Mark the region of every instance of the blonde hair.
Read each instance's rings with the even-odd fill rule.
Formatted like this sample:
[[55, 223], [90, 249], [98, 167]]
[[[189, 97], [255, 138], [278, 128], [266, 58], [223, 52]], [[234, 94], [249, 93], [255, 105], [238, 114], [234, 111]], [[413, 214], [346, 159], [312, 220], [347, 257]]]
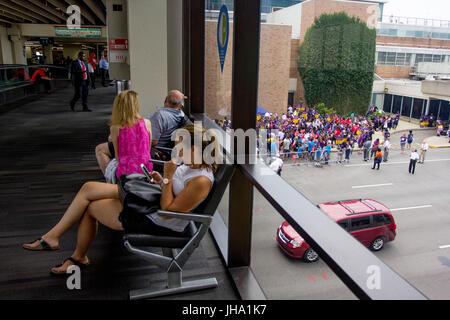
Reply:
[[116, 125], [122, 128], [125, 127], [131, 127], [136, 124], [137, 120], [143, 119], [142, 118], [139, 113], [139, 96], [135, 91], [131, 90], [125, 90], [118, 94], [114, 100], [113, 109], [109, 126]]
[[[192, 125], [187, 125], [182, 128], [186, 130], [189, 132], [191, 140], [190, 143], [191, 146], [195, 146], [194, 137], [195, 136], [200, 134], [202, 143], [201, 149], [202, 155], [206, 148], [210, 143], [214, 143], [216, 140], [216, 136], [210, 136], [211, 142], [206, 139], [206, 134], [205, 136], [206, 130], [202, 126], [198, 126], [191, 124]], [[198, 167], [202, 168], [209, 169], [216, 173], [217, 170], [217, 165], [215, 161], [211, 164], [206, 164], [202, 156], [202, 164]], [[213, 157], [215, 157], [215, 150], [212, 150], [211, 155]]]

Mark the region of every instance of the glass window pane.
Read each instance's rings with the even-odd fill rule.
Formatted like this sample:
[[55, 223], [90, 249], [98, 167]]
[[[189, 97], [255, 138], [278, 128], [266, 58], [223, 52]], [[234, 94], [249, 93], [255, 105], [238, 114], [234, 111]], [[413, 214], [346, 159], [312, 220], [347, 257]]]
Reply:
[[398, 30], [396, 29], [389, 29], [388, 32], [389, 35], [393, 36], [397, 36], [397, 34]]
[[392, 113], [397, 114], [400, 112], [401, 105], [401, 101], [402, 97], [400, 96], [395, 95], [392, 109]]
[[450, 106], [448, 101], [444, 101], [444, 99], [441, 103], [440, 111], [439, 115], [439, 119], [444, 121], [448, 121], [450, 118]]
[[389, 65], [394, 65], [395, 63], [395, 61], [396, 53], [389, 52], [388, 54], [387, 52], [387, 57], [386, 64]]
[[415, 62], [416, 66], [418, 63], [423, 61], [423, 56], [425, 55], [421, 54], [416, 54]]
[[[231, 113], [231, 96], [232, 74], [233, 48], [232, 13], [234, 2], [230, 0], [206, 0], [205, 25], [205, 112], [211, 119], [216, 120], [224, 127], [230, 119]], [[224, 4], [228, 11], [228, 25], [226, 22], [226, 14], [221, 14], [220, 18], [223, 23], [220, 26], [221, 37], [219, 39], [221, 47], [226, 48], [220, 58], [218, 38], [219, 11]]]
[[373, 226], [382, 226], [386, 224], [387, 224], [386, 221], [385, 216], [381, 214], [378, 214], [373, 216]]
[[396, 56], [396, 61], [395, 65], [404, 65], [405, 57], [405, 53], [397, 53]]
[[383, 111], [390, 113], [392, 100], [392, 95], [388, 94], [385, 94], [384, 103]]
[[432, 58], [432, 62], [441, 62], [442, 60], [442, 56], [440, 55], [433, 55]]
[[377, 63], [378, 65], [382, 65], [386, 64], [386, 57], [387, 53], [385, 52], [378, 52], [378, 58]]
[[337, 223], [339, 224], [339, 225], [346, 230], [348, 230], [348, 220], [343, 220]]
[[412, 54], [411, 53], [407, 53], [405, 57], [405, 65], [408, 66], [409, 66], [411, 62], [411, 58]]
[[410, 115], [412, 103], [412, 98], [410, 97], [404, 97], [403, 100], [403, 104], [401, 112], [401, 115], [404, 116], [409, 117]]
[[351, 221], [351, 226], [350, 231], [355, 231], [364, 229], [370, 227], [370, 216], [365, 216], [367, 217], [352, 218]]
[[424, 100], [422, 99], [414, 99], [412, 115], [413, 118], [418, 119], [419, 119], [422, 113], [423, 103], [424, 105]]

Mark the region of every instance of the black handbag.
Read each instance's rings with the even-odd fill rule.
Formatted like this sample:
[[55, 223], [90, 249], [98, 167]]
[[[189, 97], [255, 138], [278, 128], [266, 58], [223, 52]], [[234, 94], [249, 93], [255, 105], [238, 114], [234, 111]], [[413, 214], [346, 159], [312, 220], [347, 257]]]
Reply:
[[149, 183], [145, 175], [135, 173], [127, 175], [123, 175], [119, 177], [118, 185], [119, 193], [119, 198], [123, 206], [123, 212], [138, 214], [144, 216], [155, 212], [160, 209], [160, 199], [162, 191], [161, 186], [158, 184]]

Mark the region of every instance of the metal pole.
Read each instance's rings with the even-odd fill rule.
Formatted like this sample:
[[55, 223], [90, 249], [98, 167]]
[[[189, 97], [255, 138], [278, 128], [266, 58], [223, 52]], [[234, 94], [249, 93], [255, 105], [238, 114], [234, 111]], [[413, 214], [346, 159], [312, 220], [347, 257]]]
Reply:
[[412, 98], [412, 101], [410, 113], [410, 120], [412, 118], [412, 114], [414, 106], [414, 98]]
[[423, 102], [420, 116], [424, 115], [425, 111], [424, 108], [425, 110], [425, 101], [427, 100], [423, 99]]
[[402, 115], [403, 102], [403, 98], [405, 97], [401, 96], [402, 99], [401, 100], [400, 115]]
[[392, 114], [392, 111], [394, 99], [394, 95], [391, 95], [391, 105], [389, 113]]
[[440, 111], [442, 102], [442, 100], [440, 100], [438, 111], [436, 116], [436, 120], [440, 119], [439, 118]]

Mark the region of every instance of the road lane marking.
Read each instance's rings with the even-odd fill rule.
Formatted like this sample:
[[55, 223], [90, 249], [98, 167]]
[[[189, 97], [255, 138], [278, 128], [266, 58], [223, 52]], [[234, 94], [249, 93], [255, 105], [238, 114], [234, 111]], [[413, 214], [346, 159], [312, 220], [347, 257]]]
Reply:
[[442, 245], [444, 246], [439, 246], [439, 250], [440, 249], [450, 248], [450, 245]]
[[431, 205], [421, 205], [423, 206], [418, 206], [410, 207], [400, 208], [390, 209], [390, 211], [398, 211], [409, 210], [423, 208], [428, 208], [433, 206]]
[[386, 186], [393, 185], [393, 183], [383, 183], [385, 184], [380, 184], [366, 185], [356, 186], [352, 186], [353, 189], [362, 188], [371, 187]]
[[[349, 167], [368, 166], [373, 166], [373, 163], [364, 163], [360, 164], [352, 164], [342, 165], [345, 167]], [[409, 164], [409, 161], [396, 162], [392, 162], [388, 161], [389, 162], [383, 162], [382, 161], [381, 166], [385, 165], [400, 164]], [[450, 161], [450, 159], [430, 159], [432, 160], [427, 160], [426, 159], [425, 164], [429, 162], [449, 161]]]

